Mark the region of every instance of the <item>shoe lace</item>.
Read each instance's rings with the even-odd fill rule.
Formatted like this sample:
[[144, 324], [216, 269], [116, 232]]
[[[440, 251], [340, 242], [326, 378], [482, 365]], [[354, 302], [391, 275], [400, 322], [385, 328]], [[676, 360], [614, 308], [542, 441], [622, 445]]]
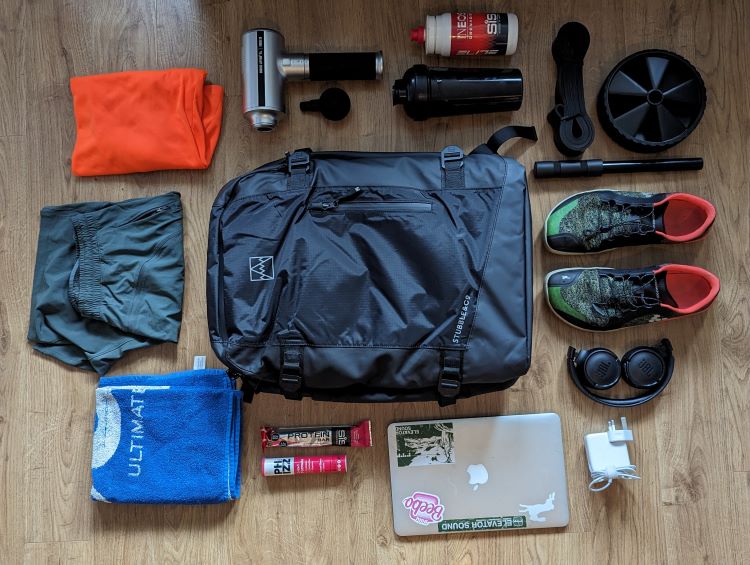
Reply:
[[[655, 231], [654, 222], [654, 207], [647, 207], [617, 202], [613, 200], [604, 200], [602, 204], [602, 211], [608, 216], [603, 222], [601, 214], [597, 229], [587, 229], [583, 231], [584, 237], [590, 239], [599, 235], [604, 235], [606, 239], [617, 236], [626, 237], [637, 235], [645, 235]], [[620, 221], [612, 221], [616, 216], [628, 218]]]
[[594, 309], [600, 316], [607, 318], [611, 317], [608, 312], [612, 309], [616, 312], [624, 312], [655, 308], [660, 305], [658, 294], [658, 289], [655, 275], [651, 274], [617, 274], [603, 273], [602, 277], [610, 283], [605, 299], [593, 303]]

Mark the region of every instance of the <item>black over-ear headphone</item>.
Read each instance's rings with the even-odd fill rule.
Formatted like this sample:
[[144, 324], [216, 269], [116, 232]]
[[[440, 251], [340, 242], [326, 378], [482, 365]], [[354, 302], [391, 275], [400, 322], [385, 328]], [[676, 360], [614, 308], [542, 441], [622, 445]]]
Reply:
[[[587, 397], [599, 403], [614, 407], [630, 407], [644, 404], [659, 395], [666, 387], [671, 379], [674, 368], [674, 359], [671, 342], [667, 339], [662, 339], [660, 343], [654, 347], [640, 346], [629, 351], [620, 359], [610, 350], [604, 348], [576, 351], [574, 347], [569, 347], [567, 358], [570, 377], [578, 389]], [[595, 394], [592, 390], [603, 390], [611, 388], [619, 381], [621, 376], [632, 387], [644, 390], [642, 394], [630, 398], [616, 399]]]

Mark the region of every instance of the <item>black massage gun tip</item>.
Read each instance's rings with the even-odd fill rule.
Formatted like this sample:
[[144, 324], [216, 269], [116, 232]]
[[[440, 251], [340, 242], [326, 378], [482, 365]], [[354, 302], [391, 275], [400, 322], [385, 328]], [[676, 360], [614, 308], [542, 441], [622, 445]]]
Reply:
[[346, 92], [339, 88], [329, 88], [322, 93], [319, 99], [300, 102], [300, 110], [304, 112], [319, 112], [327, 119], [331, 121], [339, 121], [345, 118], [350, 111], [351, 106], [350, 99]]

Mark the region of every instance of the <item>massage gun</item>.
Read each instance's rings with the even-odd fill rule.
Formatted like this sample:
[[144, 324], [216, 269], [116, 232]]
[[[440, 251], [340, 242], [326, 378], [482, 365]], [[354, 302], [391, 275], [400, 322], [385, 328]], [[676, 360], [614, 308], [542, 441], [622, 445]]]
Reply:
[[284, 37], [273, 29], [251, 29], [244, 33], [242, 39], [243, 111], [255, 130], [265, 132], [273, 130], [285, 112], [283, 85], [286, 79], [322, 81], [333, 80], [373, 80], [381, 78], [383, 67], [383, 59], [382, 52], [292, 54], [284, 53]]

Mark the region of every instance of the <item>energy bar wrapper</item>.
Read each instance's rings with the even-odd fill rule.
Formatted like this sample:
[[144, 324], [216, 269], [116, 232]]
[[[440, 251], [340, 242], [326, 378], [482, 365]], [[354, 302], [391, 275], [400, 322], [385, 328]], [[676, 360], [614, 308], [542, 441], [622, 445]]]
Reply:
[[361, 447], [372, 447], [371, 420], [365, 420], [357, 424], [340, 426], [282, 427], [265, 426], [261, 428], [261, 443], [262, 449], [269, 447], [313, 447], [336, 446]]

